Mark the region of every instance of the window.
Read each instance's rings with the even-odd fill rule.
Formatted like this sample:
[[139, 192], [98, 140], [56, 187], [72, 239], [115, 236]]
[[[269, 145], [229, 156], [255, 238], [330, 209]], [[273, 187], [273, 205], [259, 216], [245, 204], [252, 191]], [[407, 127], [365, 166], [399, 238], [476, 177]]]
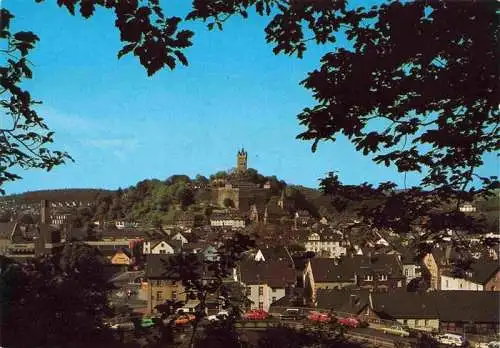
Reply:
[[429, 320], [425, 319], [427, 320], [424, 320], [424, 325], [426, 328], [429, 324]]
[[371, 275], [366, 275], [365, 280], [368, 281], [372, 281], [373, 280], [373, 276]]
[[264, 290], [263, 286], [259, 286], [258, 290], [258, 294], [259, 296], [263, 296], [263, 292]]
[[249, 296], [251, 295], [251, 287], [247, 287], [246, 290], [246, 295]]
[[420, 326], [420, 320], [416, 319], [415, 321], [415, 325], [416, 327]]
[[263, 302], [259, 302], [259, 303], [258, 306], [259, 304], [259, 309], [263, 309]]
[[404, 319], [403, 322], [404, 325], [408, 325], [408, 320], [406, 319]]
[[166, 254], [166, 250], [162, 249], [160, 250], [160, 254]]
[[387, 275], [383, 274], [382, 273], [379, 277], [379, 280], [382, 281], [386, 281], [387, 279]]
[[406, 269], [404, 271], [406, 277], [410, 276], [409, 275], [409, 271], [410, 270]]
[[177, 291], [175, 291], [173, 290], [171, 294], [171, 299], [173, 300], [177, 300]]
[[447, 278], [445, 282], [445, 287], [448, 288], [449, 286], [449, 281]]
[[163, 301], [163, 292], [161, 291], [157, 291], [156, 294], [156, 300], [159, 301]]
[[272, 299], [272, 303], [276, 302], [276, 297], [273, 296]]

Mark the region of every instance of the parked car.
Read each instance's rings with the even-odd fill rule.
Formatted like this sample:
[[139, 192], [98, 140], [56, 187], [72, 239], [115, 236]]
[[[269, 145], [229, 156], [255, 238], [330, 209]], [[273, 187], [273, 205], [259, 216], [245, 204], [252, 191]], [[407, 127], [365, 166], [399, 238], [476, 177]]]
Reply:
[[268, 318], [269, 318], [270, 314], [267, 312], [261, 309], [255, 309], [249, 311], [243, 315], [243, 319], [250, 320], [264, 320]]
[[437, 341], [441, 344], [459, 347], [465, 346], [466, 340], [465, 342], [465, 338], [459, 335], [455, 334], [450, 334], [446, 333], [448, 334], [441, 334], [436, 337]]
[[338, 323], [344, 326], [352, 328], [356, 328], [359, 327], [359, 323], [360, 323], [358, 319], [350, 317], [345, 317], [347, 318], [338, 318]]
[[154, 321], [150, 318], [143, 318], [141, 321], [141, 327], [146, 328], [151, 327], [155, 325]]
[[331, 317], [329, 314], [325, 313], [318, 312], [314, 311], [311, 311], [307, 317], [310, 320], [316, 322], [324, 323], [329, 322], [331, 321]]
[[290, 309], [286, 309], [280, 316], [281, 319], [284, 320], [300, 320], [305, 318], [305, 316], [302, 310], [303, 309], [297, 308], [288, 308]]
[[125, 322], [121, 323], [118, 323], [110, 325], [110, 328], [114, 330], [118, 330], [118, 329], [126, 331], [134, 330], [135, 328], [135, 326], [133, 322]]
[[208, 316], [207, 319], [211, 322], [219, 321], [220, 320], [225, 320], [229, 317], [229, 313], [227, 311], [223, 310], [216, 314]]
[[500, 348], [500, 341], [492, 341], [488, 343], [488, 348]]
[[185, 325], [189, 323], [195, 319], [196, 318], [195, 315], [191, 314], [182, 314], [175, 320], [175, 324], [178, 325]]
[[383, 327], [382, 330], [385, 334], [390, 334], [403, 337], [408, 337], [410, 336], [410, 332], [407, 331], [401, 327], [396, 325], [394, 325], [390, 327]]

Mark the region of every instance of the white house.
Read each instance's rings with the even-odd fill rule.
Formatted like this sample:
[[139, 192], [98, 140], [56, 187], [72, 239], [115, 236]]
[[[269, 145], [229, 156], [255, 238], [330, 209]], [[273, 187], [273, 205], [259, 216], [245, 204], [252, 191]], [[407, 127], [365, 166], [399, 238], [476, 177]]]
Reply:
[[403, 262], [403, 274], [405, 275], [407, 284], [412, 280], [421, 276], [421, 268], [420, 266], [413, 263], [409, 263]]
[[147, 255], [148, 254], [173, 254], [175, 253], [174, 249], [167, 241], [161, 240], [159, 241], [145, 241], [143, 244], [143, 254]]
[[136, 228], [138, 227], [138, 223], [134, 222], [116, 221], [115, 222], [115, 226], [117, 229], [132, 228]]
[[246, 288], [246, 293], [247, 297], [251, 302], [250, 309], [261, 309], [268, 311], [271, 304], [285, 296], [288, 288], [296, 283], [296, 276], [294, 268], [290, 267], [290, 263], [279, 261], [258, 262], [252, 261], [246, 261], [239, 264], [239, 269], [240, 281]]
[[444, 291], [449, 290], [466, 290], [483, 291], [485, 287], [481, 284], [477, 283], [470, 279], [458, 278], [453, 277], [451, 274], [443, 273], [440, 278], [440, 290]]
[[180, 232], [178, 232], [170, 239], [173, 240], [178, 240], [180, 241], [182, 245], [188, 243], [188, 239]]
[[261, 250], [259, 248], [256, 253], [254, 257], [254, 261], [260, 262], [262, 261], [266, 261], [264, 256]]
[[476, 207], [469, 203], [466, 203], [459, 207], [460, 212], [469, 213], [476, 212]]
[[245, 227], [245, 220], [243, 217], [236, 214], [213, 213], [210, 218], [210, 222], [211, 226], [216, 227], [229, 227], [233, 229], [239, 229]]
[[324, 254], [326, 256], [332, 258], [338, 258], [342, 256], [347, 254], [347, 249], [343, 246], [341, 234], [333, 233], [326, 232], [322, 233], [313, 232], [307, 236], [304, 245], [306, 250]]

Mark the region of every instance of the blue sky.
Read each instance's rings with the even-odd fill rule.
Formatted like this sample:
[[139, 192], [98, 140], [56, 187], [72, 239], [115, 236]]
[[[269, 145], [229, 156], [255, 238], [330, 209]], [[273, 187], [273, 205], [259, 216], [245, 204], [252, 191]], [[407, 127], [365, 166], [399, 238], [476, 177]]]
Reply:
[[[315, 104], [309, 92], [298, 85], [317, 65], [324, 48], [311, 48], [302, 60], [282, 55], [274, 56], [271, 46], [266, 44], [264, 30], [266, 19], [254, 16], [248, 21], [237, 19], [227, 22], [223, 32], [209, 31], [200, 24], [188, 25], [196, 31], [194, 46], [185, 51], [191, 66], [172, 71], [165, 69], [150, 78], [134, 56], [126, 56], [119, 60], [115, 57], [121, 45], [112, 14], [102, 10], [88, 21], [78, 16], [73, 17], [50, 0], [38, 5], [32, 0], [3, 0], [1, 4], [15, 14], [14, 28], [18, 30], [34, 30], [41, 40], [32, 54], [34, 78], [25, 85], [36, 99], [44, 101], [38, 110], [56, 134], [54, 148], [68, 151], [77, 161], [60, 167], [49, 173], [38, 170], [20, 171], [23, 180], [5, 185], [8, 194], [30, 190], [77, 187], [110, 188], [127, 187], [147, 178], [165, 179], [173, 174], [206, 175], [234, 167], [237, 149], [244, 145], [249, 154], [249, 166], [266, 175], [275, 175], [289, 183], [316, 187], [320, 177], [333, 170], [339, 171], [341, 179], [347, 183], [394, 181], [402, 185], [403, 175], [392, 169], [379, 166], [360, 154], [344, 139], [331, 143], [322, 143], [316, 153], [310, 152], [311, 143], [296, 140], [295, 136], [303, 130], [295, 117], [303, 108]], [[498, 170], [498, 161], [492, 155], [482, 173], [494, 175]], [[417, 183], [417, 176], [409, 176], [407, 184]]]

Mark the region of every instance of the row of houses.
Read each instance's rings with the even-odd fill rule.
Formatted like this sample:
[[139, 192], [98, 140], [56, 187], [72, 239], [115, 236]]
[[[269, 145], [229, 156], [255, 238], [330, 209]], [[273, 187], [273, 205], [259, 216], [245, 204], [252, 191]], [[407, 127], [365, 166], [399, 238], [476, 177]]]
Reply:
[[[281, 312], [287, 308], [299, 306], [360, 316], [366, 319], [376, 319], [397, 321], [404, 325], [421, 330], [465, 331], [486, 334], [499, 329], [499, 293], [488, 291], [460, 291], [406, 292], [401, 262], [396, 255], [387, 255], [376, 260], [370, 260], [366, 257], [347, 258], [335, 266], [325, 261], [333, 261], [327, 258], [310, 260], [299, 255], [285, 254], [262, 262], [249, 259], [240, 262], [227, 281], [241, 286], [248, 301], [247, 309], [261, 309], [271, 312]], [[148, 312], [154, 312], [156, 306], [167, 300], [185, 300], [185, 290], [180, 282], [170, 279], [167, 266], [170, 255], [148, 255], [145, 279], [148, 290]], [[187, 301], [190, 308], [196, 306], [196, 301]], [[210, 281], [210, 273], [204, 275], [206, 281]]]
[[[401, 290], [388, 293], [382, 292], [372, 292], [364, 290], [349, 290], [319, 289], [316, 294], [316, 304], [315, 309], [345, 315], [355, 316], [368, 321], [393, 321], [416, 330], [464, 333], [472, 333], [485, 335], [494, 334], [500, 331], [500, 298], [496, 292], [463, 291], [431, 292], [422, 293]], [[279, 312], [296, 302], [293, 297], [284, 297], [278, 301], [272, 304], [270, 308], [270, 312]]]

